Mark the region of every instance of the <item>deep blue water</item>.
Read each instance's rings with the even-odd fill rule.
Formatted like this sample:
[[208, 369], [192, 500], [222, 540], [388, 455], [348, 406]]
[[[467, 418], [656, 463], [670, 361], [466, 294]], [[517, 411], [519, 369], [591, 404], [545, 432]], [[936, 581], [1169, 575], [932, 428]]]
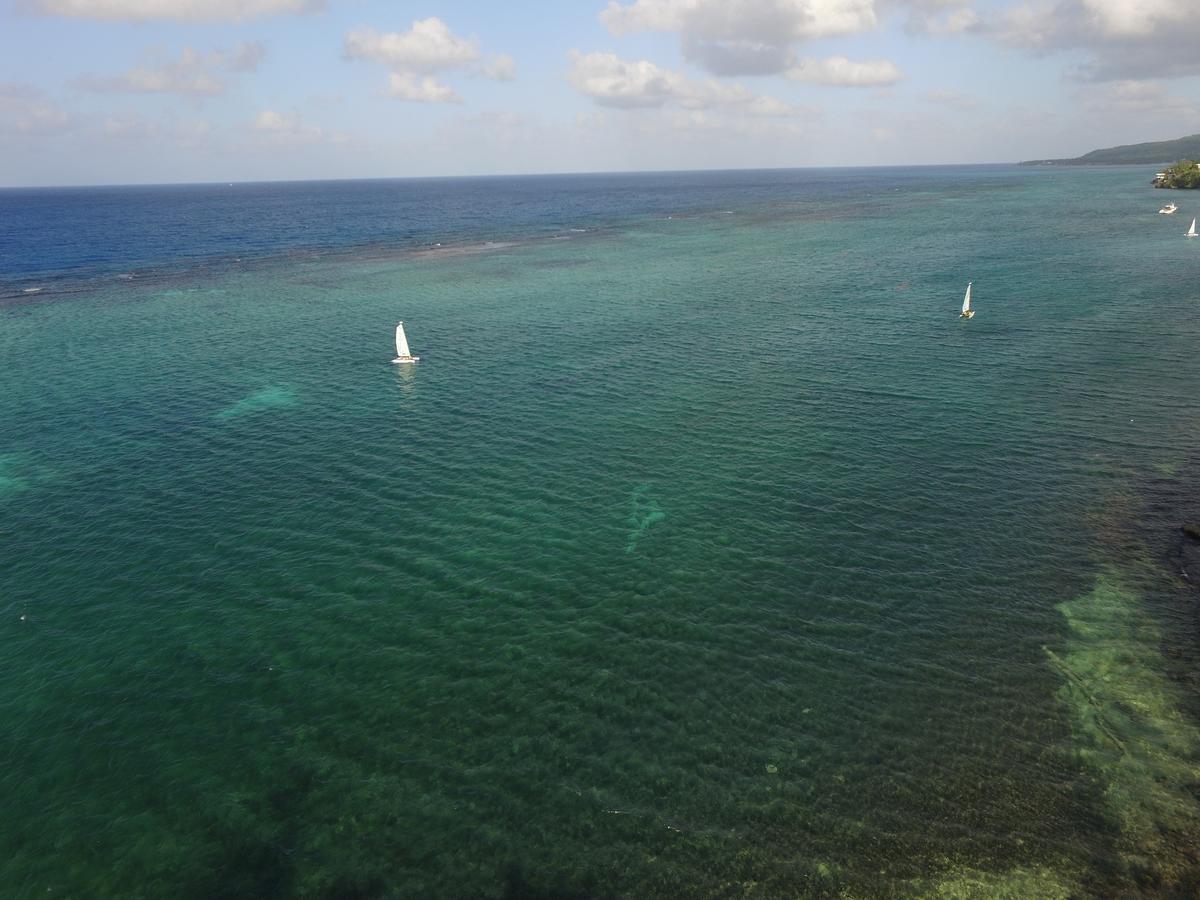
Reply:
[[[708, 214], [730, 209], [785, 210], [806, 203], [870, 203], [879, 190], [920, 189], [931, 178], [928, 168], [857, 170], [797, 170], [458, 178], [11, 189], [0, 190], [0, 293], [9, 293], [57, 279], [87, 279], [153, 268], [185, 269], [192, 266], [300, 252], [379, 248], [393, 252], [443, 245], [546, 237], [577, 228], [597, 228], [670, 215]], [[984, 177], [1002, 178], [1013, 173], [998, 166], [938, 169], [938, 185], [971, 184]]]

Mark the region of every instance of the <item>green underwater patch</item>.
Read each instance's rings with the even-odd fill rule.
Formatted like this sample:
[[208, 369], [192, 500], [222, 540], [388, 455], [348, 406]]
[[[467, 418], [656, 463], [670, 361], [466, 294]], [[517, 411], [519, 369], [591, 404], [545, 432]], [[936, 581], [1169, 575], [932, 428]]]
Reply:
[[54, 479], [53, 473], [31, 461], [27, 455], [22, 453], [0, 454], [0, 500], [26, 491], [34, 487], [37, 483]]
[[1058, 695], [1070, 715], [1078, 758], [1100, 781], [1107, 810], [1118, 827], [1117, 849], [1125, 876], [1166, 889], [1177, 889], [1197, 876], [1194, 848], [1200, 838], [1200, 807], [1196, 791], [1200, 781], [1200, 730], [1187, 716], [1179, 687], [1168, 676], [1161, 647], [1163, 632], [1142, 606], [1142, 596], [1114, 571], [1100, 575], [1091, 591], [1059, 606], [1068, 623], [1068, 637], [1060, 654], [1046, 647], [1047, 658], [1064, 679]]
[[1034, 867], [1018, 867], [1006, 872], [990, 872], [969, 868], [965, 868], [941, 879], [928, 889], [918, 891], [919, 896], [942, 898], [946, 900], [976, 900], [980, 898], [1010, 898], [1014, 900], [1066, 900], [1071, 897], [1079, 896], [1078, 884], [1072, 879], [1065, 878], [1063, 874], [1049, 867], [1038, 866]]
[[665, 519], [666, 515], [656, 500], [645, 496], [650, 486], [645, 484], [637, 486], [633, 491], [630, 500], [630, 509], [629, 522], [631, 527], [625, 549], [625, 553], [633, 553], [636, 549], [638, 543], [647, 530], [655, 524]]
[[19, 492], [28, 488], [28, 479], [20, 474], [19, 457], [15, 454], [0, 455], [0, 497]]
[[215, 414], [214, 418], [220, 422], [259, 412], [296, 406], [299, 401], [294, 391], [283, 386], [271, 386], [255, 392], [239, 400]]

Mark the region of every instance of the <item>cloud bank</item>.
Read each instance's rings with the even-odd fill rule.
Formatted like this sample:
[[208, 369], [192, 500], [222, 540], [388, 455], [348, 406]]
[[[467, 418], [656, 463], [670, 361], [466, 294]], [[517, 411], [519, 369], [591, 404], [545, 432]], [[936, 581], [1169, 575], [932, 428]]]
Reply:
[[678, 33], [685, 59], [717, 76], [781, 74], [795, 64], [794, 44], [815, 39], [849, 35], [873, 29], [878, 23], [873, 0], [637, 0], [625, 4], [612, 0], [599, 18], [616, 36], [643, 31]]
[[1084, 51], [1089, 59], [1071, 73], [1075, 78], [1087, 81], [1110, 81], [1164, 77], [1183, 77], [1200, 73], [1200, 19], [1195, 6], [1170, 0], [1060, 0], [1056, 3], [1021, 3], [986, 24], [986, 29], [1004, 42], [1041, 54], [1063, 51]]

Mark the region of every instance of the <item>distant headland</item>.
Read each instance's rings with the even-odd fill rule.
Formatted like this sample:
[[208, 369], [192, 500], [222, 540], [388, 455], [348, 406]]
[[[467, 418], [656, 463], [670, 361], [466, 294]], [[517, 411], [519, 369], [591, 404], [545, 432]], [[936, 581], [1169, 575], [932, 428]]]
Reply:
[[[1178, 139], [1119, 146], [1095, 150], [1076, 158], [1064, 159], [1047, 159], [1024, 161], [1021, 165], [1102, 165], [1145, 164], [1158, 165], [1180, 160], [1200, 160], [1200, 133]], [[1197, 186], [1193, 185], [1174, 185], [1179, 186]]]

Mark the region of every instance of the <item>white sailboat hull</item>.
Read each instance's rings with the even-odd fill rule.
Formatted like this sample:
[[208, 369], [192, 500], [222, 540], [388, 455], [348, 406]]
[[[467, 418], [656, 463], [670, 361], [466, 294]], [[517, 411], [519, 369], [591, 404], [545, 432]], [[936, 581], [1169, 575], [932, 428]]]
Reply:
[[419, 361], [420, 357], [418, 356], [407, 356], [403, 357], [398, 357], [392, 360], [393, 364], [414, 363]]

